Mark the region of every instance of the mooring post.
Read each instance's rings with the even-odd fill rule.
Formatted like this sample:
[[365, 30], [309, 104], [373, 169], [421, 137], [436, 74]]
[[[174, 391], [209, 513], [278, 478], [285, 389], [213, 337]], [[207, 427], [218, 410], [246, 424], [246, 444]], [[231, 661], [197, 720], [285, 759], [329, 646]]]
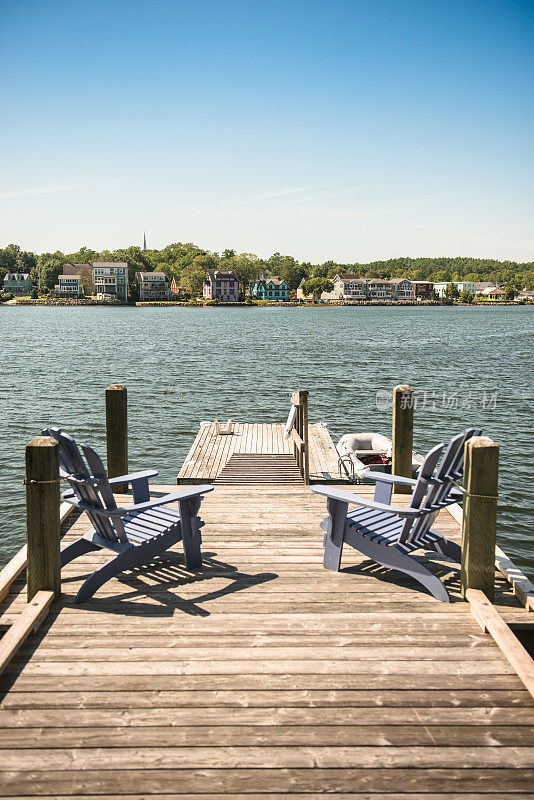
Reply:
[[291, 395], [291, 404], [296, 407], [296, 416], [294, 426], [294, 431], [297, 436], [293, 440], [295, 458], [301, 475], [306, 485], [309, 485], [309, 444], [308, 421], [308, 398], [309, 392], [306, 390], [300, 390]]
[[[394, 388], [393, 395], [392, 444], [392, 474], [412, 478], [413, 425], [413, 389], [407, 385], [398, 385]], [[396, 492], [411, 494], [412, 490], [411, 486], [405, 486], [396, 484], [394, 488]]]
[[303, 476], [305, 485], [309, 485], [309, 441], [308, 418], [308, 398], [309, 394], [308, 390], [303, 390], [299, 392], [302, 406], [302, 430], [301, 437], [304, 443], [303, 462]]
[[[109, 385], [105, 391], [106, 411], [107, 466], [108, 477], [113, 478], [128, 474], [128, 442], [127, 419], [127, 388], [122, 385]], [[120, 494], [126, 493], [128, 489], [128, 484], [118, 484], [113, 487], [113, 491]]]
[[492, 603], [494, 598], [497, 508], [499, 447], [488, 436], [471, 437], [465, 444], [464, 469], [464, 489], [461, 576], [461, 592], [464, 597], [468, 588], [481, 589]]
[[45, 436], [36, 436], [26, 446], [25, 460], [26, 464], [26, 530], [27, 552], [27, 602], [31, 601], [37, 592], [44, 590], [52, 591], [57, 596], [61, 593], [60, 570], [60, 510], [59, 461], [59, 444], [54, 438]]

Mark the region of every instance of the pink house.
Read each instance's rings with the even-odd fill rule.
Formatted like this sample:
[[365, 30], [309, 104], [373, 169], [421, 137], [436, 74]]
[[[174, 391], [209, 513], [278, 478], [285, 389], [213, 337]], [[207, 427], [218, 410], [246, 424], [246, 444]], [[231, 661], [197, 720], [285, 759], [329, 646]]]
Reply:
[[216, 299], [223, 302], [237, 302], [239, 298], [238, 281], [237, 277], [234, 271], [228, 270], [208, 270], [203, 285], [203, 297], [212, 300]]

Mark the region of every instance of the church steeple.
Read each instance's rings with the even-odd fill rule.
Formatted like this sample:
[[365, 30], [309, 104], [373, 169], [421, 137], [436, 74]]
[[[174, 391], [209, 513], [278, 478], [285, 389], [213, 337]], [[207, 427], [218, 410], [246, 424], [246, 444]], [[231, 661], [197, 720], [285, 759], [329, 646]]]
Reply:
[[145, 251], [147, 250], [146, 241], [146, 232], [144, 232], [143, 241], [143, 250]]

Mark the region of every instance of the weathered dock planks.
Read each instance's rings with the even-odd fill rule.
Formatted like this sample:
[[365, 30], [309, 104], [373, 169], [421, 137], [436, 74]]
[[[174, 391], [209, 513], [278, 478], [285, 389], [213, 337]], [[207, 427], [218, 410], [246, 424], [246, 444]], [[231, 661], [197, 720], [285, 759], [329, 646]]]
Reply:
[[[214, 482], [234, 455], [247, 455], [259, 456], [276, 455], [293, 456], [293, 445], [291, 439], [285, 439], [283, 435], [284, 425], [272, 423], [234, 423], [234, 432], [229, 435], [216, 435], [215, 423], [203, 422], [178, 474], [177, 479], [178, 484]], [[327, 428], [321, 423], [309, 425], [309, 464], [311, 482], [344, 482], [338, 471], [338, 455]]]
[[[460, 595], [459, 568], [437, 555], [431, 561], [453, 597], [450, 605], [437, 602], [408, 579], [375, 566], [349, 548], [339, 574], [322, 568], [322, 531], [317, 527], [324, 515], [324, 501], [301, 485], [220, 485], [202, 502], [204, 567], [195, 573], [185, 569], [181, 555], [173, 550], [148, 567], [112, 579], [86, 604], [75, 607], [73, 599], [86, 574], [107, 558], [104, 553], [90, 553], [63, 568], [62, 595], [36, 635], [25, 642], [1, 678], [0, 727], [0, 797], [140, 799], [147, 796], [211, 798], [218, 795], [246, 800], [286, 797], [314, 800], [325, 795], [372, 800], [462, 798], [534, 796], [534, 703], [494, 640], [483, 633]], [[528, 618], [507, 582], [497, 574], [495, 607], [506, 615]], [[22, 576], [0, 606], [1, 619], [14, 619], [26, 603]], [[458, 540], [460, 527], [446, 510], [438, 517], [437, 528]], [[81, 516], [64, 536], [66, 542], [80, 535], [87, 523]], [[249, 430], [250, 446], [262, 431]]]

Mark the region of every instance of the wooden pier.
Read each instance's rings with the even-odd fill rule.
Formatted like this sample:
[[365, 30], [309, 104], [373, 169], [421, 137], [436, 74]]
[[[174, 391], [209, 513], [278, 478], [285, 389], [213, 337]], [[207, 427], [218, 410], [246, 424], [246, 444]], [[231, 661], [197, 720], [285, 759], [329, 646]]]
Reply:
[[[534, 701], [505, 650], [511, 624], [526, 629], [534, 603], [532, 588], [502, 553], [497, 560], [494, 603], [466, 602], [460, 592], [460, 567], [436, 553], [425, 560], [444, 582], [453, 602], [438, 602], [408, 577], [378, 566], [347, 547], [340, 573], [323, 568], [324, 498], [311, 493], [300, 475], [281, 482], [241, 481], [235, 470], [228, 483], [223, 476], [202, 502], [203, 568], [186, 570], [180, 548], [174, 548], [145, 567], [113, 577], [90, 601], [75, 606], [74, 597], [83, 580], [110, 556], [101, 551], [84, 555], [62, 568], [62, 594], [53, 601], [41, 627], [18, 648], [0, 677], [0, 797], [65, 800], [72, 797], [141, 800], [146, 797], [243, 800], [317, 800], [327, 794], [343, 800], [430, 800], [491, 797], [506, 800], [534, 797]], [[237, 425], [236, 439], [222, 435], [226, 447], [255, 442], [231, 453], [289, 457], [279, 426], [268, 427]], [[22, 555], [10, 575], [0, 607], [0, 623], [6, 632], [27, 612], [25, 571], [19, 572]], [[204, 445], [197, 444], [199, 479], [205, 464], [219, 477], [231, 457], [213, 460], [207, 451], [213, 436], [208, 425], [200, 427]], [[459, 543], [458, 508], [440, 512], [433, 527]], [[74, 540], [89, 527], [87, 519], [75, 512], [62, 525], [63, 543]], [[368, 495], [373, 487], [344, 485], [343, 489]], [[394, 495], [397, 506], [410, 502], [405, 494]], [[177, 487], [152, 486], [154, 493], [170, 491]], [[310, 445], [310, 477], [314, 468]]]
[[[214, 422], [202, 422], [194, 442], [178, 473], [177, 480], [178, 484], [190, 484], [212, 482], [216, 480], [232, 456], [250, 454], [293, 455], [293, 445], [291, 439], [284, 439], [284, 425], [273, 423], [234, 423], [234, 432], [229, 435], [216, 435]], [[309, 462], [310, 482], [321, 483], [344, 482], [344, 478], [338, 474], [338, 455], [327, 428], [321, 423], [309, 425]]]

